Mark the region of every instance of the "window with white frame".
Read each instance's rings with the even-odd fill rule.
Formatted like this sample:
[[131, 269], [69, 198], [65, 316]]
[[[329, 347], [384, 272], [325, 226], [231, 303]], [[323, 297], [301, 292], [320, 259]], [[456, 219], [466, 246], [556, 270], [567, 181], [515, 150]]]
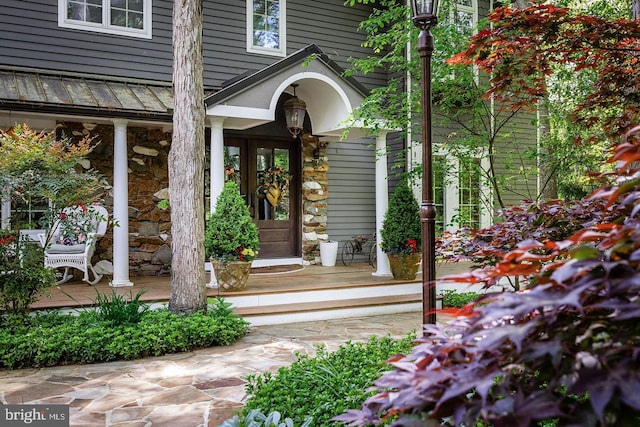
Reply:
[[446, 228], [445, 216], [446, 196], [446, 157], [443, 155], [436, 155], [433, 156], [432, 166], [433, 180], [433, 197], [436, 210], [436, 220], [435, 222], [436, 236], [441, 236]]
[[60, 27], [137, 37], [152, 38], [152, 0], [59, 0], [58, 18]]
[[477, 0], [457, 0], [454, 4], [453, 19], [459, 32], [466, 35], [471, 35], [474, 33], [477, 22]]
[[286, 56], [286, 27], [285, 12], [286, 4], [285, 0], [247, 0], [247, 51], [257, 53], [281, 56]]
[[481, 202], [481, 159], [477, 158], [469, 158], [459, 160], [458, 181], [459, 200], [458, 211], [458, 216], [455, 220], [461, 228], [467, 227], [470, 228], [480, 228]]
[[483, 179], [484, 171], [488, 168], [486, 153], [482, 152], [475, 153], [470, 152], [465, 156], [458, 157], [447, 153], [447, 148], [441, 144], [435, 144], [432, 161], [433, 185], [433, 198], [436, 209], [436, 236], [440, 235], [445, 231], [452, 232], [464, 227], [479, 228], [486, 228], [492, 224], [492, 215], [488, 208], [492, 206], [491, 191]]

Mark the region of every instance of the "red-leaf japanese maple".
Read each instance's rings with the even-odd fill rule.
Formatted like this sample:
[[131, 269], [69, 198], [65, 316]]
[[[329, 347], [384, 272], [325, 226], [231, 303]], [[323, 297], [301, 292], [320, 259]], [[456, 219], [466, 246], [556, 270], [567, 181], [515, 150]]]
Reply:
[[[390, 362], [396, 369], [383, 375], [375, 384], [379, 392], [365, 402], [361, 409], [349, 411], [335, 418], [351, 425], [378, 425], [390, 420], [392, 426], [463, 426], [530, 427], [543, 420], [559, 426], [632, 426], [640, 422], [640, 169], [619, 162], [619, 180], [616, 186], [596, 193], [592, 197], [604, 197], [608, 212], [621, 212], [614, 221], [590, 223], [561, 241], [528, 239], [512, 251], [496, 257], [496, 266], [474, 271], [459, 281], [491, 283], [505, 274], [518, 274], [526, 277], [533, 285], [525, 291], [487, 294], [475, 302], [468, 317], [459, 319], [443, 328], [437, 325], [425, 325], [425, 333], [409, 356], [393, 358]], [[635, 139], [619, 146], [611, 161], [621, 157], [632, 158], [640, 154], [640, 140]], [[545, 256], [539, 257], [542, 248]]]
[[468, 49], [449, 59], [449, 63], [473, 64], [490, 74], [492, 86], [487, 95], [492, 95], [511, 108], [535, 108], [538, 100], [546, 95], [548, 79], [558, 65], [573, 67], [575, 73], [586, 69], [594, 73], [595, 81], [588, 94], [575, 111], [575, 118], [587, 128], [599, 124], [611, 135], [620, 135], [631, 128], [640, 113], [640, 24], [636, 21], [623, 19], [612, 20], [572, 13], [569, 9], [538, 2], [534, 6], [524, 9], [498, 8], [489, 16], [493, 27], [480, 32], [472, 38]]

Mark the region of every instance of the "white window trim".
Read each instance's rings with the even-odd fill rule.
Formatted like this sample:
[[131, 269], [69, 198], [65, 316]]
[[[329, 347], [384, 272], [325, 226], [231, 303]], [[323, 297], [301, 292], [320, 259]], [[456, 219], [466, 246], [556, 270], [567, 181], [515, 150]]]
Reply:
[[67, 9], [67, 0], [58, 0], [58, 23], [59, 27], [88, 31], [148, 39], [152, 39], [152, 0], [143, 0], [143, 29], [141, 30], [109, 25], [110, 15], [109, 0], [103, 0], [103, 11], [102, 24], [67, 19], [66, 15]]
[[[460, 11], [472, 14], [472, 24], [474, 28], [474, 33], [476, 32], [476, 28], [478, 21], [478, 5], [477, 0], [472, 0], [472, 6], [467, 6], [457, 2], [454, 3], [454, 7], [452, 9], [452, 14], [454, 14], [456, 9]], [[455, 19], [453, 15], [450, 18]]]
[[[444, 223], [446, 231], [453, 232], [459, 229], [458, 224], [451, 221], [458, 214], [460, 206], [459, 194], [460, 190], [458, 181], [460, 166], [458, 159], [448, 154], [446, 148], [443, 144], [434, 144], [434, 154], [445, 157], [447, 165], [444, 182]], [[493, 213], [490, 207], [493, 206], [493, 192], [488, 183], [481, 177], [480, 189], [479, 220], [479, 228], [487, 228], [493, 224]], [[481, 158], [481, 167], [486, 170], [489, 166], [489, 162], [486, 149], [481, 149], [475, 153], [471, 153], [471, 157]]]
[[247, 45], [247, 52], [283, 57], [286, 56], [286, 0], [279, 0], [279, 10], [280, 14], [279, 31], [280, 48], [276, 49], [257, 46], [253, 45], [253, 0], [247, 0], [246, 5], [246, 13], [247, 19], [246, 23]]

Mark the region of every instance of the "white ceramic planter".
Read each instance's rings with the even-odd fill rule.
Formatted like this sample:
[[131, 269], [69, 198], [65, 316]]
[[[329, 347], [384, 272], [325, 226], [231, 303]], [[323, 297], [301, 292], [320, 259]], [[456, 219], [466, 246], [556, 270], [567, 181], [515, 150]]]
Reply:
[[335, 241], [329, 241], [325, 242], [320, 242], [320, 250], [321, 260], [322, 266], [330, 267], [335, 266], [336, 262], [339, 242]]

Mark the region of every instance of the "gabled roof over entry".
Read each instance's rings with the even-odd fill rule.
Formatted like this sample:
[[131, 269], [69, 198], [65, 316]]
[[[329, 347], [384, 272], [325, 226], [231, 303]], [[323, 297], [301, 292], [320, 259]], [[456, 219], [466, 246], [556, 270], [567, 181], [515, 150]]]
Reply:
[[353, 78], [344, 76], [344, 70], [322, 52], [318, 46], [312, 44], [261, 70], [245, 74], [224, 84], [221, 90], [205, 98], [205, 103], [208, 116], [224, 118], [224, 128], [242, 130], [254, 127], [275, 120], [275, 112], [279, 99], [283, 92], [294, 93], [290, 85], [297, 82], [296, 95], [307, 104], [307, 112], [312, 124], [313, 134], [319, 136], [340, 137], [354, 108], [360, 105], [368, 93], [367, 89]]
[[344, 77], [345, 70], [336, 63], [328, 58], [316, 44], [310, 44], [310, 45], [279, 61], [258, 71], [246, 73], [222, 84], [222, 89], [214, 94], [210, 95], [205, 98], [205, 104], [207, 107], [221, 103], [250, 88], [290, 68], [301, 64], [312, 56], [324, 64], [343, 80], [350, 85], [364, 97], [368, 95], [368, 91], [365, 87], [352, 77]]

